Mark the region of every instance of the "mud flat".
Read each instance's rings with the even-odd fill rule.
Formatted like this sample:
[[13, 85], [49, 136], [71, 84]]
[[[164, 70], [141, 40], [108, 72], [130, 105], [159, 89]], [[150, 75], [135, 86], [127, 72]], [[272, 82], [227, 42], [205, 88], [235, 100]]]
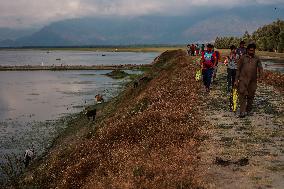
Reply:
[[59, 71], [78, 70], [133, 70], [146, 69], [151, 67], [151, 65], [104, 65], [84, 66], [68, 65], [58, 66], [30, 66], [24, 65], [26, 66], [0, 66], [0, 71], [38, 71], [42, 70]]

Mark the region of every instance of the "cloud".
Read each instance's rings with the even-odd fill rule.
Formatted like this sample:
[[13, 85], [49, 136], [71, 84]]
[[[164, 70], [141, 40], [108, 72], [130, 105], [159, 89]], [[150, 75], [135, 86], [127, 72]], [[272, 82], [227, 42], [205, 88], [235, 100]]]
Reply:
[[230, 8], [238, 6], [257, 4], [269, 4], [282, 5], [284, 4], [283, 0], [272, 0], [268, 1], [264, 0], [214, 0], [216, 1], [208, 0], [20, 0], [14, 1], [0, 0], [0, 27], [27, 27], [45, 24], [55, 21], [70, 18], [74, 18], [88, 16], [135, 16], [151, 14], [169, 15], [167, 14], [176, 15], [188, 13], [193, 13], [197, 11], [202, 11], [202, 7], [206, 11], [209, 7]]

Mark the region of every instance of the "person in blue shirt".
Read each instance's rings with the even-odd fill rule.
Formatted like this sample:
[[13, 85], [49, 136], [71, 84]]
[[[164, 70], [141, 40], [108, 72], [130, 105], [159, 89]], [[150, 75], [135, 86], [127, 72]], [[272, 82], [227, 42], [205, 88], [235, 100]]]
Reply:
[[210, 92], [210, 87], [211, 85], [214, 68], [216, 67], [217, 58], [215, 53], [213, 50], [214, 46], [212, 44], [208, 44], [207, 46], [207, 50], [202, 53], [202, 57], [200, 62], [203, 75], [203, 81], [206, 91], [206, 92]]

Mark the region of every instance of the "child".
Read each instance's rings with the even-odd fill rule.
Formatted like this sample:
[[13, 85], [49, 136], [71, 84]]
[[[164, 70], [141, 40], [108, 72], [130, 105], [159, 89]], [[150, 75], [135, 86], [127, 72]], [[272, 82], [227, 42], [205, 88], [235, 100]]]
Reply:
[[202, 53], [201, 63], [201, 67], [203, 75], [203, 81], [206, 91], [206, 92], [210, 92], [211, 81], [212, 79], [214, 69], [216, 65], [217, 60], [216, 55], [213, 50], [214, 46], [212, 44], [208, 44], [207, 46], [207, 50]]
[[25, 152], [24, 158], [24, 162], [25, 168], [27, 168], [34, 156], [34, 148], [32, 147], [31, 149], [27, 149]]
[[237, 68], [237, 62], [239, 58], [239, 56], [236, 52], [236, 46], [232, 45], [231, 44], [230, 50], [231, 50], [230, 54], [226, 59], [224, 63], [225, 64], [227, 65], [227, 92], [230, 92], [232, 88], [231, 88], [234, 84], [235, 83], [235, 79]]
[[214, 52], [217, 60], [216, 63], [215, 67], [214, 67], [212, 81], [213, 84], [213, 81], [217, 80], [216, 79], [216, 77], [218, 69], [218, 64], [221, 59], [221, 55], [220, 52], [213, 49]]

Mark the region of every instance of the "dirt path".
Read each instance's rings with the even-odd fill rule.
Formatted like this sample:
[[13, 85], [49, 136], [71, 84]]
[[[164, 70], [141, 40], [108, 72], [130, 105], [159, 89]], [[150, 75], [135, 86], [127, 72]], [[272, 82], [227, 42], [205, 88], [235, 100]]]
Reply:
[[204, 108], [207, 109], [205, 118], [209, 123], [204, 130], [208, 135], [208, 139], [202, 149], [202, 163], [204, 168], [211, 177], [208, 188], [284, 188], [284, 141], [284, 132], [283, 128], [284, 122], [284, 95], [276, 91], [273, 87], [262, 84], [259, 84], [254, 105], [254, 115], [241, 119], [234, 113], [229, 111], [228, 101], [226, 91], [226, 76], [224, 67], [219, 70], [222, 72], [218, 74], [217, 79], [209, 96], [206, 97], [208, 103], [204, 103]]

